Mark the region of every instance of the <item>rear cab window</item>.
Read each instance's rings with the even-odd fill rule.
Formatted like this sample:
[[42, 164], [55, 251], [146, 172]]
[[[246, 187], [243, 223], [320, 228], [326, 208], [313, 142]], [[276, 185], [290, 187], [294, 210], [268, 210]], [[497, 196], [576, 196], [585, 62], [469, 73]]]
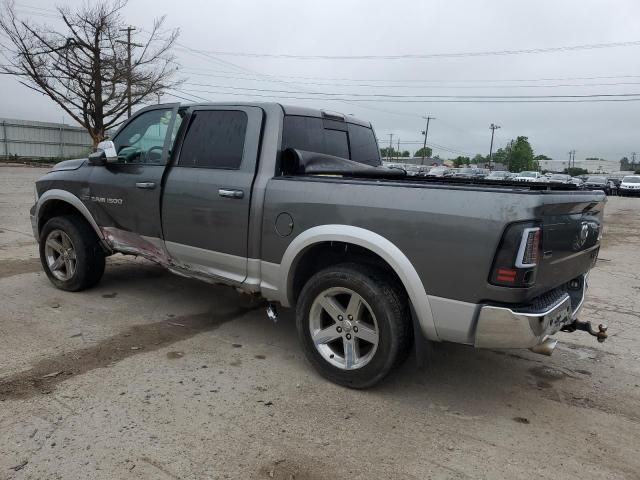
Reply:
[[380, 159], [376, 136], [371, 128], [351, 123], [297, 115], [287, 115], [284, 117], [282, 149], [292, 148], [345, 158], [361, 163], [374, 166], [378, 166], [382, 164]]

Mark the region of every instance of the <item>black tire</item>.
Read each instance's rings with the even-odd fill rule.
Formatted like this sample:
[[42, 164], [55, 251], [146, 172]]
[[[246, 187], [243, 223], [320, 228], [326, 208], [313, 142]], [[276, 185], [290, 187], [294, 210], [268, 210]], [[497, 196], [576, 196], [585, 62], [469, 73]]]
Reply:
[[[313, 275], [302, 289], [296, 307], [296, 321], [298, 334], [306, 357], [321, 375], [333, 382], [350, 388], [361, 389], [372, 387], [379, 382], [396, 366], [406, 359], [412, 345], [413, 335], [408, 299], [403, 289], [381, 269], [354, 263], [346, 263], [329, 267]], [[375, 316], [379, 332], [377, 348], [368, 363], [357, 369], [346, 370], [333, 365], [321, 355], [314, 343], [310, 329], [310, 311], [314, 302], [319, 295], [327, 290], [335, 287], [349, 289], [363, 298]]]
[[[99, 243], [99, 239], [88, 223], [82, 217], [71, 215], [53, 217], [44, 226], [40, 234], [39, 249], [42, 266], [50, 281], [56, 288], [67, 291], [80, 291], [92, 287], [98, 283], [104, 274], [105, 266], [105, 253]], [[63, 280], [56, 277], [49, 266], [45, 250], [46, 241], [52, 231], [62, 231], [69, 237], [76, 255], [75, 266], [75, 271], [69, 279]]]

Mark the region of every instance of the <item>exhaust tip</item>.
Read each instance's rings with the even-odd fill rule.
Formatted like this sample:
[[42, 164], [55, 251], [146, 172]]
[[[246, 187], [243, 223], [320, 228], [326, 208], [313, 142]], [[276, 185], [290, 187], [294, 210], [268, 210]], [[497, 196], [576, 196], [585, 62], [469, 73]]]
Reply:
[[544, 355], [551, 356], [559, 340], [548, 338], [541, 343], [530, 348], [531, 351], [535, 353]]

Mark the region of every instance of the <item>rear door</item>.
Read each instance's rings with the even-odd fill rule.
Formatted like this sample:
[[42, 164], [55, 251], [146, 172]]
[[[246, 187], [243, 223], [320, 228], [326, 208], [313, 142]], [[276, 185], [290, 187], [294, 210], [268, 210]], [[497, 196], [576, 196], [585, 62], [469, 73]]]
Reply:
[[162, 203], [162, 225], [166, 248], [174, 262], [186, 269], [212, 277], [222, 278], [228, 281], [241, 283], [247, 275], [247, 257], [248, 229], [252, 187], [256, 170], [263, 111], [257, 107], [235, 106], [216, 106], [212, 107], [194, 107], [188, 114], [185, 135], [171, 169], [167, 174]]
[[119, 250], [145, 254], [154, 257], [161, 242], [160, 201], [162, 177], [182, 118], [178, 114], [178, 104], [170, 104], [141, 109], [118, 132], [113, 139], [119, 159], [117, 163], [93, 167], [90, 177], [87, 204], [98, 224], [103, 230], [108, 241]]

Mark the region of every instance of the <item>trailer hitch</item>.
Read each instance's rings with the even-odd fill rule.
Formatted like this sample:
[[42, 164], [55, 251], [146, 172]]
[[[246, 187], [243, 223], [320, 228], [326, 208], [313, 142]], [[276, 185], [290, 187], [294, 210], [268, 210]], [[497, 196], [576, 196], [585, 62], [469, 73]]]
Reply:
[[598, 342], [602, 343], [608, 338], [607, 331], [607, 326], [602, 324], [598, 324], [598, 330], [596, 331], [592, 326], [591, 322], [587, 321], [583, 321], [575, 320], [574, 322], [563, 327], [560, 331], [567, 332], [574, 332], [577, 330], [586, 331], [591, 335], [596, 337]]

